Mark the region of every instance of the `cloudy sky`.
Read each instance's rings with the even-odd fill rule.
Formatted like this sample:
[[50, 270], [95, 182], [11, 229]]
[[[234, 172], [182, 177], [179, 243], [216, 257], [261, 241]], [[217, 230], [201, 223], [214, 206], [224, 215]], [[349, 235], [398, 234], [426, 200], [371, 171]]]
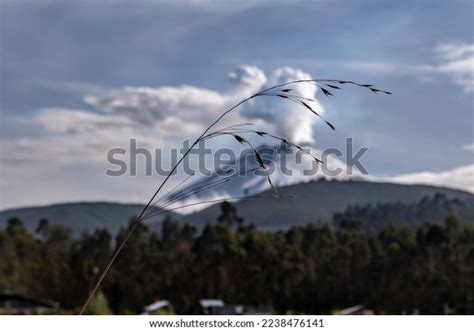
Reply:
[[[205, 125], [234, 103], [263, 87], [289, 79], [309, 77], [347, 79], [373, 84], [393, 92], [392, 96], [374, 95], [360, 89], [346, 88], [330, 100], [316, 94], [325, 115], [337, 128], [336, 132], [327, 129], [322, 122], [287, 105], [276, 105], [269, 102], [251, 105], [227, 119], [229, 123], [251, 120], [299, 142], [309, 142], [319, 149], [331, 147], [343, 148], [346, 137], [352, 137], [356, 146], [369, 148], [362, 161], [373, 178], [411, 183], [419, 182], [456, 187], [474, 192], [474, 140], [473, 136], [474, 66], [473, 1], [290, 1], [97, 1], [1, 1], [1, 35], [0, 208], [80, 200], [145, 201], [159, 182], [159, 177], [106, 177], [106, 152], [113, 147], [127, 147], [130, 138], [135, 138], [142, 147], [168, 149], [179, 144], [184, 139], [197, 137]], [[301, 94], [314, 95], [312, 87], [304, 87]], [[280, 117], [281, 111], [289, 111], [292, 116]]]

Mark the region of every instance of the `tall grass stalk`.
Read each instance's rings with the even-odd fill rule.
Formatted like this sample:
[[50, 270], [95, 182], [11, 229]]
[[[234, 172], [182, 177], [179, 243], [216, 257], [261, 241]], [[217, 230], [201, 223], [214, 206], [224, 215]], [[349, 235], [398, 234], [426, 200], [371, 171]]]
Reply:
[[[171, 195], [184, 181], [173, 188], [168, 193], [168, 200], [161, 207], [166, 208], [146, 214], [150, 209], [162, 201], [165, 196], [155, 201], [158, 195], [178, 167], [196, 145], [205, 140], [225, 136], [233, 136], [240, 144], [247, 144], [252, 150], [261, 168], [266, 169], [262, 158], [254, 147], [243, 135], [250, 134], [271, 138], [292, 146], [308, 154], [318, 163], [322, 161], [296, 144], [289, 141], [284, 137], [280, 137], [266, 132], [253, 130], [248, 128], [249, 123], [233, 125], [216, 131], [210, 132], [225, 116], [247, 102], [257, 97], [276, 97], [296, 103], [310, 111], [326, 123], [334, 131], [335, 126], [321, 116], [315, 108], [315, 100], [294, 94], [294, 90], [291, 86], [297, 84], [314, 84], [327, 97], [333, 96], [334, 90], [340, 90], [342, 85], [348, 84], [365, 88], [375, 93], [392, 94], [387, 91], [381, 90], [370, 84], [360, 84], [352, 81], [329, 79], [306, 80], [291, 81], [262, 90], [242, 100], [224, 112], [213, 122], [202, 133], [190, 146], [173, 167], [169, 173], [163, 180], [133, 223], [116, 249], [81, 308], [79, 314], [84, 314], [92, 299], [100, 287], [115, 261], [138, 226], [145, 220], [178, 209], [201, 204], [218, 202], [228, 200], [244, 198], [244, 197], [235, 197], [197, 202], [173, 208], [168, 208], [172, 204], [215, 186], [225, 183], [228, 179], [219, 179], [213, 183], [192, 189], [177, 196]], [[274, 195], [265, 195], [245, 198], [265, 198], [269, 197], [280, 198], [293, 196], [279, 195], [269, 176], [267, 176], [268, 183], [273, 190]]]

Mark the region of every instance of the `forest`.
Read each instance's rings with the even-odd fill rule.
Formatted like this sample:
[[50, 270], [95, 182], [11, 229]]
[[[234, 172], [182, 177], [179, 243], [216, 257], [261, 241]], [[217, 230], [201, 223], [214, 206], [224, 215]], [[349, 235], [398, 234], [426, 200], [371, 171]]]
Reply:
[[[274, 232], [260, 230], [239, 216], [234, 204], [223, 202], [218, 220], [197, 231], [192, 225], [166, 218], [159, 229], [151, 229], [144, 224], [135, 233], [112, 268], [97, 297], [101, 304], [91, 304], [87, 313], [140, 314], [144, 306], [158, 299], [168, 299], [172, 304], [174, 313], [182, 314], [199, 313], [197, 302], [202, 298], [219, 298], [230, 304], [242, 304], [248, 307], [269, 307], [274, 314], [330, 314], [339, 309], [362, 304], [379, 314], [446, 314], [446, 306], [452, 314], [474, 314], [474, 227], [472, 222], [460, 223], [454, 214], [442, 220], [426, 220], [413, 229], [400, 219], [400, 223], [386, 224], [380, 229], [367, 229], [362, 225], [367, 221], [353, 216], [360, 213], [344, 213], [337, 216], [337, 225], [311, 222], [304, 226], [294, 226], [287, 230]], [[117, 244], [125, 236], [126, 228], [122, 229], [114, 239], [106, 229], [97, 229], [75, 238], [67, 228], [61, 225], [52, 225], [45, 219], [40, 220], [35, 231], [28, 231], [20, 219], [12, 217], [4, 229], [0, 229], [0, 291], [9, 290], [55, 301], [61, 304], [57, 313], [73, 314], [77, 312]], [[382, 212], [370, 210], [369, 215], [378, 215]]]

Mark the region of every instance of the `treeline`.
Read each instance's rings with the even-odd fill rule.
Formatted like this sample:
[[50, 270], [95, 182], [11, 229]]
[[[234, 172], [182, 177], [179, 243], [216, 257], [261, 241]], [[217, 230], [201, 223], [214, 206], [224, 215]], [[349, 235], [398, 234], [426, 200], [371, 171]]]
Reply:
[[455, 198], [453, 199], [448, 198], [446, 194], [441, 193], [437, 193], [432, 196], [426, 196], [416, 202], [410, 203], [404, 203], [398, 202], [374, 204], [349, 206], [343, 213], [335, 214], [333, 220], [336, 225], [346, 218], [353, 218], [361, 220], [363, 228], [367, 230], [382, 231], [386, 225], [391, 223], [400, 226], [405, 225], [415, 230], [427, 220], [433, 220], [432, 222], [443, 224], [443, 221], [448, 215], [455, 214], [458, 219], [461, 223], [472, 223], [474, 220], [474, 200], [463, 200]]
[[[271, 307], [275, 313], [288, 313], [327, 314], [339, 309], [362, 304], [378, 313], [400, 314], [417, 311], [423, 314], [441, 314], [448, 308], [451, 313], [474, 314], [474, 226], [460, 224], [455, 217], [448, 217], [443, 224], [424, 223], [415, 232], [412, 228], [387, 225], [380, 232], [364, 231], [360, 220], [343, 216], [336, 231], [326, 224], [309, 224], [303, 227], [294, 227], [284, 232], [267, 232], [259, 230], [239, 217], [232, 203], [223, 203], [221, 215], [215, 223], [208, 225], [199, 233], [190, 225], [166, 220], [159, 231], [152, 231], [144, 225], [137, 230], [116, 262], [103, 285], [101, 296], [113, 313], [140, 313], [143, 307], [158, 298], [171, 300], [176, 313], [199, 313], [197, 305], [200, 298], [219, 298], [230, 304], [242, 304], [255, 307]], [[16, 292], [58, 301], [67, 312], [76, 313], [112, 252], [112, 247], [122, 240], [127, 229], [122, 229], [114, 240], [107, 230], [97, 230], [74, 239], [66, 228], [40, 221], [35, 233], [27, 231], [20, 220], [11, 218], [5, 230], [0, 230], [0, 290], [8, 289]]]

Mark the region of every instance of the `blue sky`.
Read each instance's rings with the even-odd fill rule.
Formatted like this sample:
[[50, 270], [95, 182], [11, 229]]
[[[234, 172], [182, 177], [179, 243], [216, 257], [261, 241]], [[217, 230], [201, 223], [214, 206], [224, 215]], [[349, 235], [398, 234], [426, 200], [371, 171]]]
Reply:
[[[319, 97], [326, 115], [337, 127], [335, 134], [315, 120], [313, 133], [316, 148], [342, 147], [346, 137], [353, 137], [356, 145], [369, 147], [363, 163], [372, 176], [406, 182], [425, 182], [474, 190], [473, 97], [474, 34], [472, 1], [219, 1], [5, 1], [1, 2], [1, 109], [0, 208], [62, 201], [97, 200], [143, 201], [157, 182], [144, 178], [105, 178], [104, 173], [106, 148], [124, 145], [130, 136], [141, 138], [144, 145], [170, 147], [186, 137], [196, 137], [202, 124], [191, 125], [182, 118], [211, 118], [220, 111], [220, 107], [251, 90], [248, 85], [229, 82], [228, 73], [241, 66], [257, 67], [270, 82], [279, 68], [291, 67], [316, 78], [349, 79], [373, 84], [393, 92], [392, 96], [375, 96], [357, 89], [346, 89], [330, 100]], [[156, 90], [175, 96], [184, 93], [183, 85], [187, 85], [196, 96], [195, 102], [176, 109], [169, 103], [160, 104], [162, 108], [149, 108], [151, 125], [136, 125], [147, 113], [137, 115], [137, 110], [111, 108], [111, 102], [130, 101], [137, 92], [146, 104]], [[187, 122], [180, 135], [173, 131], [180, 121]]]

